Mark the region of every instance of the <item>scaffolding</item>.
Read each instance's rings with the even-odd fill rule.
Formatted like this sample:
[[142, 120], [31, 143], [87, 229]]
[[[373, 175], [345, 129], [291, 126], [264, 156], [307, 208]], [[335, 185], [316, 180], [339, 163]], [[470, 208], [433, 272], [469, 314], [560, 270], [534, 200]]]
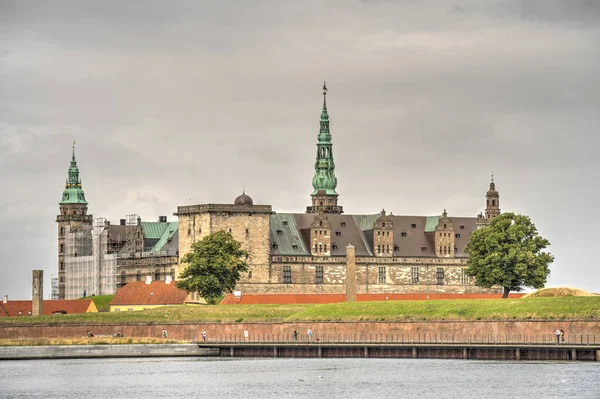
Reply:
[[115, 278], [117, 261], [117, 254], [108, 254], [108, 229], [104, 220], [97, 218], [92, 228], [73, 229], [67, 228], [65, 239], [65, 299], [73, 299], [87, 296], [98, 295], [114, 294], [116, 289], [116, 282]]
[[58, 300], [59, 298], [59, 289], [58, 278], [57, 274], [51, 274], [51, 294], [50, 299], [53, 300]]

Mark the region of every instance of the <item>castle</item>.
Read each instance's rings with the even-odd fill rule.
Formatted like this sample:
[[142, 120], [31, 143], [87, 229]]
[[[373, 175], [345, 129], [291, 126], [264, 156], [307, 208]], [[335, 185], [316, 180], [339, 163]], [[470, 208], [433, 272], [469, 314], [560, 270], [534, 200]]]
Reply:
[[[239, 281], [236, 289], [244, 293], [280, 293], [295, 294], [345, 293], [347, 256], [352, 256], [355, 266], [356, 289], [358, 293], [475, 293], [500, 291], [477, 287], [465, 273], [468, 256], [465, 249], [471, 234], [500, 213], [499, 197], [493, 178], [486, 194], [485, 213], [472, 217], [450, 217], [445, 210], [438, 216], [409, 216], [386, 214], [346, 215], [338, 203], [337, 182], [326, 99], [327, 87], [323, 85], [323, 101], [312, 184], [311, 202], [304, 213], [277, 213], [268, 205], [255, 205], [251, 197], [244, 192], [230, 204], [206, 204], [177, 206], [178, 222], [168, 222], [164, 215], [156, 222], [144, 222], [136, 215], [129, 215], [116, 226], [87, 214], [87, 203], [82, 187], [74, 151], [58, 215], [58, 290], [60, 299], [112, 293], [128, 282], [150, 277], [155, 280], [176, 279], [185, 266], [179, 260], [190, 251], [192, 243], [215, 231], [226, 230], [248, 251], [249, 272]], [[189, 300], [200, 300], [192, 293]], [[347, 254], [349, 244], [354, 249]]]

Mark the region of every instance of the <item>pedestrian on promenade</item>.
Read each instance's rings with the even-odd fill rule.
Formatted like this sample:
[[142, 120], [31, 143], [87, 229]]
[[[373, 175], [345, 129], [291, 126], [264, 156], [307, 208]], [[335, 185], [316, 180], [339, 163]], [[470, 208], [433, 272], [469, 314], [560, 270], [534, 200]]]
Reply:
[[203, 328], [202, 333], [202, 337], [203, 341], [206, 341], [207, 338], [207, 334], [205, 330]]
[[564, 332], [561, 328], [560, 332], [561, 342], [565, 343], [563, 342], [565, 342]]
[[244, 339], [246, 342], [249, 341], [249, 334], [247, 329], [244, 329]]
[[163, 334], [163, 338], [167, 338], [168, 334], [167, 335], [167, 330], [165, 329], [163, 329], [162, 334]]
[[313, 334], [313, 333], [310, 327], [309, 326], [307, 333], [309, 343], [310, 342], [312, 342]]
[[294, 341], [297, 341], [298, 339], [298, 332], [299, 331], [295, 330], [294, 329], [293, 336]]
[[559, 344], [560, 342], [560, 337], [561, 333], [559, 329], [555, 329], [554, 333], [556, 338], [556, 343]]

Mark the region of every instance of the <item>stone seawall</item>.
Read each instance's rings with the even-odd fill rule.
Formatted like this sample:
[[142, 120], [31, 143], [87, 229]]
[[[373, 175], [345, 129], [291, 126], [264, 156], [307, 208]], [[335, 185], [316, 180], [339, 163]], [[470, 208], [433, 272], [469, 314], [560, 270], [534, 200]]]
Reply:
[[219, 356], [219, 349], [207, 348], [200, 348], [194, 344], [139, 344], [129, 345], [123, 344], [121, 345], [67, 345], [45, 346], [0, 346], [0, 360], [54, 359], [61, 358], [100, 358], [123, 357], [167, 357], [190, 356]]
[[122, 333], [124, 337], [144, 337], [161, 338], [163, 328], [168, 331], [169, 339], [191, 341], [200, 341], [201, 331], [205, 329], [210, 340], [233, 337], [241, 337], [245, 328], [254, 336], [291, 336], [294, 330], [298, 330], [302, 337], [310, 326], [316, 336], [323, 335], [335, 335], [342, 336], [378, 334], [402, 334], [407, 337], [428, 334], [463, 336], [474, 335], [535, 335], [552, 337], [554, 329], [563, 329], [566, 337], [571, 337], [590, 334], [600, 335], [600, 321], [574, 320], [542, 321], [538, 320], [515, 321], [417, 321], [395, 322], [264, 322], [248, 323], [243, 322], [213, 323], [166, 323], [156, 324], [146, 323], [124, 324], [35, 325], [0, 325], [0, 339], [37, 338], [78, 338], [87, 337], [88, 330], [97, 336], [102, 335], [110, 336], [118, 332]]

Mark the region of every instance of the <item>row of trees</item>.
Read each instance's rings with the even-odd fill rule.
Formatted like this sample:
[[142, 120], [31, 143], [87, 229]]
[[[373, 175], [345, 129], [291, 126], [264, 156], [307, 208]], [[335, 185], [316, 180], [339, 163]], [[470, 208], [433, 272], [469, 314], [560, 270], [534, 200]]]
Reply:
[[[507, 298], [510, 291], [521, 291], [526, 287], [543, 288], [550, 272], [549, 265], [554, 259], [550, 253], [543, 251], [550, 245], [548, 241], [541, 237], [529, 217], [512, 213], [504, 213], [490, 221], [488, 225], [474, 232], [466, 248], [469, 257], [466, 274], [475, 278], [475, 284], [481, 287], [488, 288], [500, 285], [503, 289], [503, 297]], [[208, 303], [214, 303], [223, 294], [232, 292], [240, 278], [242, 273], [248, 271], [248, 266], [244, 260], [248, 255], [230, 233], [223, 231], [218, 231], [193, 244], [190, 252], [183, 257], [182, 263], [188, 264], [177, 283], [178, 287], [190, 292], [197, 292], [206, 299]]]

